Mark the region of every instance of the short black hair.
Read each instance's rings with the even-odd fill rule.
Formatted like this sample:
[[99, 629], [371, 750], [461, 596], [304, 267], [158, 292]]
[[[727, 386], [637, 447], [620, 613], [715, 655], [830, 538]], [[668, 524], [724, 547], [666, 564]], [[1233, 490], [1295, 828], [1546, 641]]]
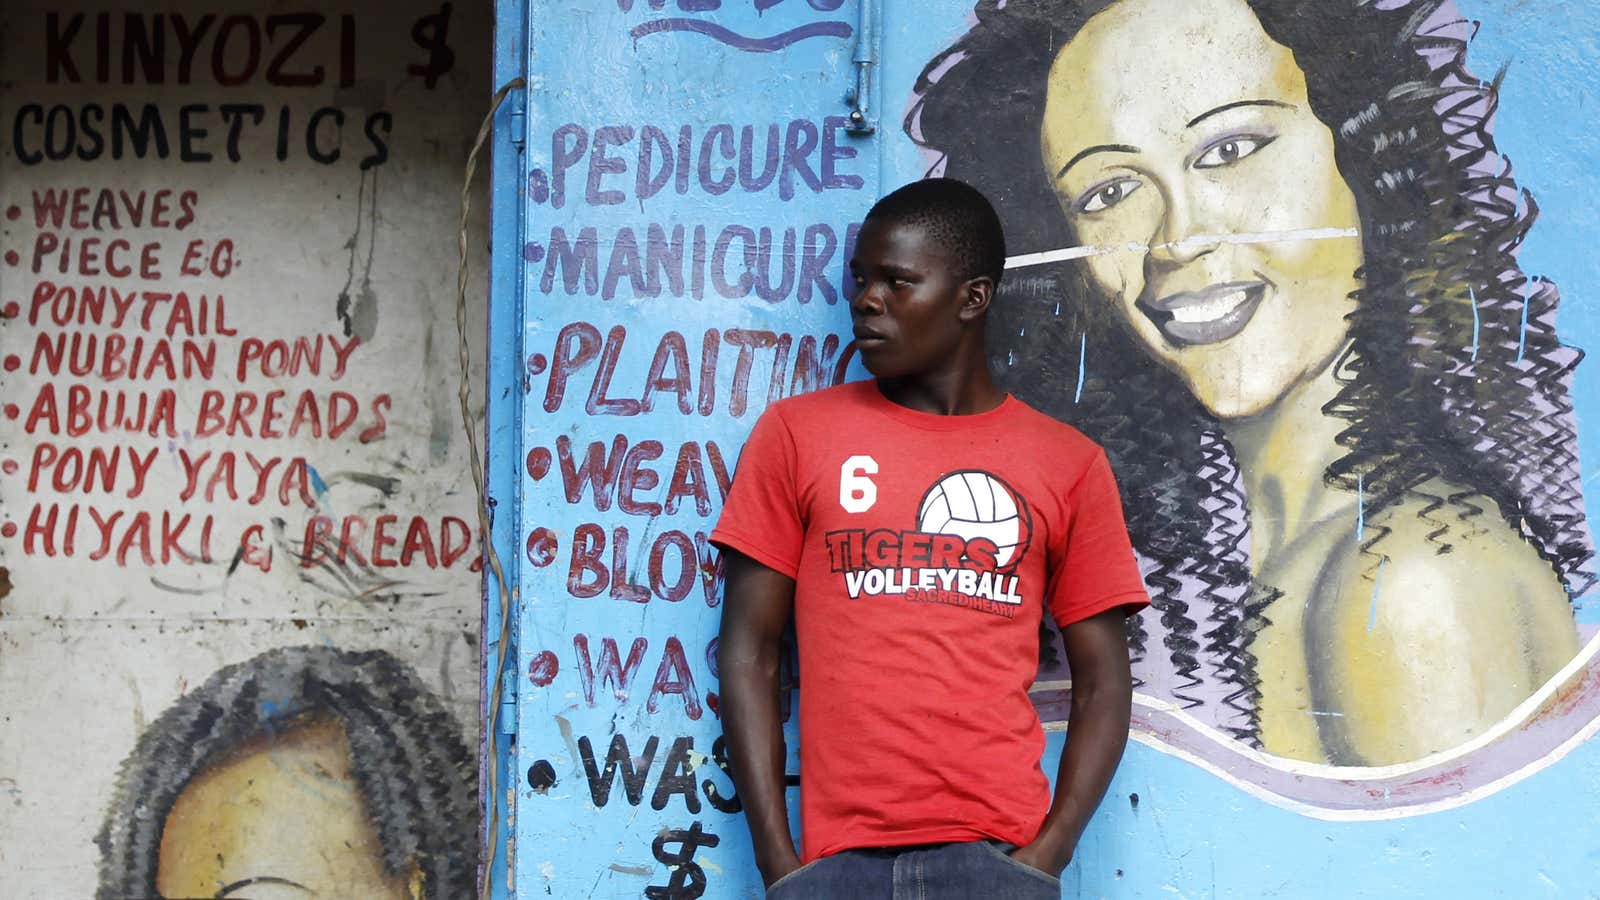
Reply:
[[963, 279], [987, 276], [998, 285], [1003, 275], [1006, 256], [1004, 233], [999, 217], [990, 201], [977, 189], [958, 179], [938, 177], [911, 182], [881, 198], [868, 213], [867, 220], [909, 225], [920, 228], [946, 251]]
[[155, 897], [160, 844], [167, 816], [188, 782], [254, 738], [289, 730], [319, 714], [338, 720], [349, 739], [354, 778], [380, 841], [386, 873], [401, 876], [414, 864], [421, 873], [427, 898], [465, 897], [475, 891], [477, 856], [477, 795], [474, 763], [452, 716], [406, 664], [385, 651], [349, 651], [324, 645], [273, 649], [244, 662], [222, 668], [163, 712], [143, 733], [122, 768], [106, 820], [95, 840], [102, 854], [98, 898]]

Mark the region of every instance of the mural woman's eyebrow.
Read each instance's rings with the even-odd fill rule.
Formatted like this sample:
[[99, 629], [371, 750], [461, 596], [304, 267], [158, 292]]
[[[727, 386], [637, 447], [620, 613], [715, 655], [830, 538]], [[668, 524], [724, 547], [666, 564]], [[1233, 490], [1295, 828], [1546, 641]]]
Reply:
[[1220, 113], [1234, 108], [1250, 106], [1269, 106], [1293, 109], [1293, 104], [1267, 99], [1254, 99], [1233, 102], [1216, 107], [1201, 114], [1188, 122], [1185, 127], [1191, 128], [1207, 118]]
[[1115, 152], [1136, 154], [1141, 152], [1138, 148], [1128, 145], [1095, 145], [1081, 151], [1073, 157], [1057, 172], [1056, 179], [1061, 178], [1075, 164], [1087, 156], [1099, 152]]
[[289, 879], [272, 876], [257, 876], [236, 881], [223, 887], [214, 896], [218, 898], [227, 898], [236, 890], [254, 885], [275, 885], [291, 887], [312, 894], [317, 893], [310, 888]]

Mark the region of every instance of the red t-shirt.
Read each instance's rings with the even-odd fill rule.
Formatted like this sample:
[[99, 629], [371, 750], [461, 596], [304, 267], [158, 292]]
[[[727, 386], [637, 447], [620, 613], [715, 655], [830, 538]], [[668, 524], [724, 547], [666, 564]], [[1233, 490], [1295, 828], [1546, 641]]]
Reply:
[[974, 416], [939, 416], [906, 409], [885, 398], [871, 380], [783, 400], [759, 418], [742, 453], [730, 495], [711, 540], [796, 579], [795, 617], [802, 686], [799, 705], [803, 861], [854, 848], [995, 838], [1021, 845], [1035, 838], [1051, 803], [1048, 782], [1039, 765], [1045, 737], [1027, 691], [1037, 669], [1039, 625], [1044, 608], [1063, 626], [1120, 605], [1131, 613], [1147, 603], [1111, 471], [1102, 450], [1085, 436], [1008, 396], [995, 410]]

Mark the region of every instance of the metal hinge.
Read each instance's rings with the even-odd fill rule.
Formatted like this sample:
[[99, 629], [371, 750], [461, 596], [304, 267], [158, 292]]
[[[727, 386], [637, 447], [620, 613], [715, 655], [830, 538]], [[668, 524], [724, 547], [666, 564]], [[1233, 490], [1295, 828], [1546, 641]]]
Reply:
[[872, 67], [878, 64], [878, 44], [874, 0], [859, 0], [856, 45], [852, 60], [856, 68], [854, 85], [846, 97], [846, 103], [853, 107], [848, 117], [847, 132], [857, 135], [870, 135], [876, 131], [876, 122], [872, 117], [871, 89], [872, 79]]
[[520, 156], [525, 144], [526, 128], [526, 113], [531, 93], [529, 89], [531, 73], [530, 61], [533, 50], [531, 44], [532, 0], [523, 0], [523, 16], [521, 25], [527, 42], [522, 49], [519, 72], [524, 85], [521, 91], [521, 97], [513, 98], [513, 106], [509, 115], [509, 122], [511, 130], [511, 141]]
[[[517, 731], [518, 703], [518, 677], [519, 666], [514, 664], [514, 656], [508, 652], [508, 664], [501, 676], [500, 708], [497, 718], [500, 733], [504, 735], [515, 735]], [[519, 610], [513, 609], [512, 614], [518, 614]]]

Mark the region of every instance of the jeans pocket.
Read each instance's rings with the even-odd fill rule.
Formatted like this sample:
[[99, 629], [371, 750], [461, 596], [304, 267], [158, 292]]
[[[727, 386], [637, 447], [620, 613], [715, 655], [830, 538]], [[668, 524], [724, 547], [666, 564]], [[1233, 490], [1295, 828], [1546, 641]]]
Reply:
[[995, 841], [986, 840], [981, 842], [982, 846], [990, 853], [997, 857], [1007, 865], [1020, 870], [1036, 878], [1058, 887], [1062, 884], [1060, 878], [1014, 858], [1009, 851], [1014, 846]]
[[805, 864], [781, 877], [766, 888], [765, 895], [768, 900], [778, 897], [779, 890], [795, 886], [800, 880], [803, 875], [823, 861], [827, 857], [822, 857]]

